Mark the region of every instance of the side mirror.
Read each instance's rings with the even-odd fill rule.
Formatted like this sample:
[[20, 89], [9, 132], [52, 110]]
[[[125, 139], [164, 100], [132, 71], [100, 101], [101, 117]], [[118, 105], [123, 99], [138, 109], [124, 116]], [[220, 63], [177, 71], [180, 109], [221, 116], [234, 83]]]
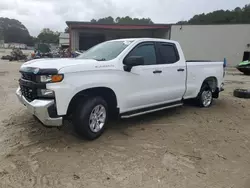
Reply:
[[144, 65], [144, 58], [140, 56], [131, 56], [125, 59], [124, 60], [123, 65], [124, 63], [124, 70], [130, 72], [132, 68], [132, 67], [137, 66]]

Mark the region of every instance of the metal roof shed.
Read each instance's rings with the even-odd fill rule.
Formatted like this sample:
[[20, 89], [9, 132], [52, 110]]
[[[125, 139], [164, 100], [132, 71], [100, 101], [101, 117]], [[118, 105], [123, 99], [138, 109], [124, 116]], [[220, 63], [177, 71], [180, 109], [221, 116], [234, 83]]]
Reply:
[[108, 40], [116, 39], [121, 38], [130, 38], [149, 37], [169, 39], [170, 37], [170, 25], [166, 24], [146, 24], [148, 25], [142, 24], [104, 24], [100, 23], [84, 22], [68, 21], [65, 23], [69, 26], [70, 46], [72, 50], [78, 49], [82, 50], [86, 50], [91, 47], [101, 42]]

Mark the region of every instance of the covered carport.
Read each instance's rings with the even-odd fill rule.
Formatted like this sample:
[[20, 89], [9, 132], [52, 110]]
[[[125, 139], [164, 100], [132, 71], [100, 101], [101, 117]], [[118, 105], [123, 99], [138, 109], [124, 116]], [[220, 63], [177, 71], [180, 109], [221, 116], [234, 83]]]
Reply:
[[148, 37], [170, 39], [170, 25], [164, 24], [152, 24], [144, 25], [112, 24], [105, 24], [86, 22], [78, 22], [66, 21], [69, 28], [70, 42], [70, 48], [73, 50], [86, 50], [95, 45], [104, 41], [109, 40], [123, 38], [135, 38]]

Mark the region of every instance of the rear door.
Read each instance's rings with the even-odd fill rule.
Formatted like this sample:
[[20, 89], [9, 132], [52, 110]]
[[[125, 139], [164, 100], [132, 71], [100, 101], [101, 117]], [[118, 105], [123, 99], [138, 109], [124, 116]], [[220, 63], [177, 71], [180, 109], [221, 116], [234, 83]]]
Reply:
[[158, 78], [157, 82], [158, 82], [160, 89], [161, 87], [161, 92], [158, 97], [163, 101], [169, 102], [173, 102], [181, 100], [185, 92], [186, 76], [186, 65], [185, 60], [181, 59], [176, 46], [174, 43], [162, 42], [156, 42], [156, 46], [158, 57], [158, 62], [157, 62], [160, 70], [162, 71]]

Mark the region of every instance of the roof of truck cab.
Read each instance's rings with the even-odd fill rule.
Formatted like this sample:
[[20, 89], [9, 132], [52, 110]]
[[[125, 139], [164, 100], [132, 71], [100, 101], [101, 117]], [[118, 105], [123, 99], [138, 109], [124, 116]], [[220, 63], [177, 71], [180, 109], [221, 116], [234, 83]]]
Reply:
[[167, 42], [176, 43], [176, 41], [164, 39], [156, 38], [124, 38], [120, 39], [110, 40], [111, 41], [141, 41], [139, 42], [148, 41], [154, 41], [163, 42]]

